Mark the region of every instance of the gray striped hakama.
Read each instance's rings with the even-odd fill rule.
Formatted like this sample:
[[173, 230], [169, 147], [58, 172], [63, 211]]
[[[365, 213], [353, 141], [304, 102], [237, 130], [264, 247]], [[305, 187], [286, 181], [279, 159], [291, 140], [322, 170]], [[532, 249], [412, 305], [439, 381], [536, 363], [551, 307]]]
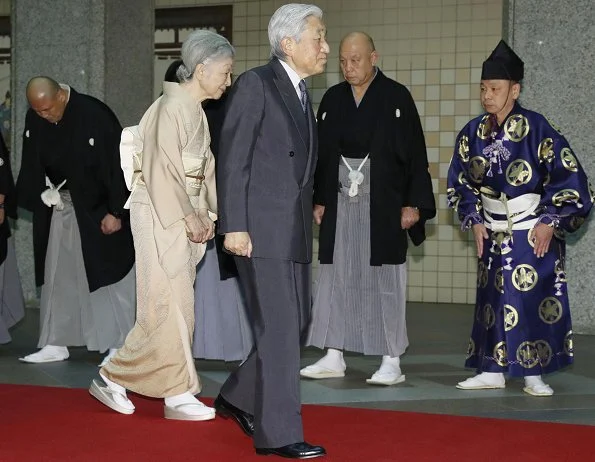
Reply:
[[[359, 187], [358, 195], [352, 198], [348, 196], [349, 184], [347, 167], [341, 162], [339, 166], [339, 181], [343, 186], [338, 195], [336, 233], [334, 248], [333, 264], [321, 264], [315, 285], [312, 318], [306, 345], [363, 353], [367, 355], [387, 355], [394, 357], [402, 355], [408, 346], [405, 312], [406, 304], [406, 264], [394, 265], [370, 266], [370, 159], [361, 169], [365, 179]], [[363, 159], [347, 159], [353, 170], [358, 168]]]
[[24, 299], [17, 264], [16, 256], [12, 237], [7, 239], [7, 254], [5, 260], [0, 266], [0, 344], [11, 342], [11, 337], [8, 330], [24, 317]]
[[93, 292], [89, 290], [83, 258], [79, 228], [70, 196], [67, 191], [59, 191], [65, 208], [60, 211], [54, 207], [51, 220], [49, 240], [45, 263], [44, 284], [41, 291], [40, 308], [40, 335], [38, 347], [49, 345], [60, 346], [85, 346], [92, 351], [104, 352], [110, 348], [117, 348], [122, 346], [128, 333], [134, 325], [136, 306], [135, 270], [134, 266], [124, 278], [114, 284], [100, 288]]
[[214, 240], [208, 241], [205, 255], [198, 265], [195, 286], [195, 316], [194, 337], [192, 350], [195, 358], [230, 361], [245, 360], [253, 345], [251, 328], [248, 320], [244, 301], [237, 278], [229, 278], [221, 281], [217, 252]]

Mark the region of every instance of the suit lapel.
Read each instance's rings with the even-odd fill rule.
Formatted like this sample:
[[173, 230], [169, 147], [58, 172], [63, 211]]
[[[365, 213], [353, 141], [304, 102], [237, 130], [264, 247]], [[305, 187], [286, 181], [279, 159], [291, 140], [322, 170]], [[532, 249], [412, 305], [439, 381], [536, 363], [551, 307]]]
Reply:
[[308, 122], [306, 117], [304, 117], [302, 107], [294, 87], [287, 73], [281, 64], [277, 59], [273, 59], [270, 63], [274, 71], [275, 75], [274, 82], [297, 128], [306, 148], [308, 148], [309, 135], [308, 130]]

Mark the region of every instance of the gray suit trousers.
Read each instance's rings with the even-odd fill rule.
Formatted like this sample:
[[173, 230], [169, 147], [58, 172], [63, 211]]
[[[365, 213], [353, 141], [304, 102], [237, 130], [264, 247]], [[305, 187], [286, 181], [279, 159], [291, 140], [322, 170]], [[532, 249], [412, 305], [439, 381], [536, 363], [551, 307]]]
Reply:
[[311, 307], [311, 282], [310, 265], [287, 260], [235, 257], [240, 282], [246, 295], [247, 309], [254, 336], [254, 347], [247, 359], [236, 371], [231, 374], [221, 389], [221, 395], [233, 405], [255, 416], [254, 446], [258, 448], [274, 448], [304, 441], [301, 414], [300, 383], [299, 373], [300, 365], [300, 347], [309, 322]]

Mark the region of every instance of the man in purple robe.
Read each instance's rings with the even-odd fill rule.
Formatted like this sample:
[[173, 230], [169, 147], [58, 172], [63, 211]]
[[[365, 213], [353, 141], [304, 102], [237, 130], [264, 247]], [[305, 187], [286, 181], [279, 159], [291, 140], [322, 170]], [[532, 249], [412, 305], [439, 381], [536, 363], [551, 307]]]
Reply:
[[564, 136], [542, 115], [524, 108], [518, 102], [524, 70], [524, 63], [505, 42], [501, 41], [483, 65], [480, 91], [482, 104], [486, 113], [470, 121], [458, 135], [448, 177], [448, 204], [457, 211], [464, 229], [472, 229], [477, 249], [478, 263], [477, 294], [474, 321], [465, 366], [476, 369], [479, 374], [459, 383], [456, 388], [467, 390], [505, 388], [505, 373], [510, 377], [524, 377], [524, 392], [534, 396], [551, 396], [554, 390], [542, 380], [542, 374], [553, 372], [573, 362], [573, 344], [565, 268], [565, 233], [575, 231], [584, 221], [591, 209], [595, 195], [579, 162]]

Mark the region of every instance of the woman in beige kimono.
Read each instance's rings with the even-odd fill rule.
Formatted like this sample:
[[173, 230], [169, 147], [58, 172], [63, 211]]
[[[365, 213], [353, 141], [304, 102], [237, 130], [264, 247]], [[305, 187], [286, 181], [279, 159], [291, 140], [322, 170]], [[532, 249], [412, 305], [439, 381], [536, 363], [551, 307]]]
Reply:
[[93, 380], [89, 392], [109, 408], [124, 414], [134, 413], [134, 406], [125, 393], [129, 390], [147, 396], [165, 399], [165, 418], [181, 420], [209, 420], [215, 418], [215, 412], [194, 397], [202, 389], [193, 361], [191, 348], [194, 325], [194, 282], [197, 263], [205, 253], [205, 242], [213, 237], [216, 206], [214, 159], [209, 147], [210, 137], [206, 116], [201, 106], [203, 99], [218, 99], [230, 84], [234, 50], [226, 39], [212, 32], [200, 30], [189, 35], [182, 48], [183, 64], [178, 71], [179, 83], [164, 82], [163, 93], [145, 113], [138, 128], [143, 147], [140, 174], [132, 193], [130, 203], [131, 224], [136, 255], [137, 297], [137, 320], [124, 345], [100, 371], [101, 380]]

